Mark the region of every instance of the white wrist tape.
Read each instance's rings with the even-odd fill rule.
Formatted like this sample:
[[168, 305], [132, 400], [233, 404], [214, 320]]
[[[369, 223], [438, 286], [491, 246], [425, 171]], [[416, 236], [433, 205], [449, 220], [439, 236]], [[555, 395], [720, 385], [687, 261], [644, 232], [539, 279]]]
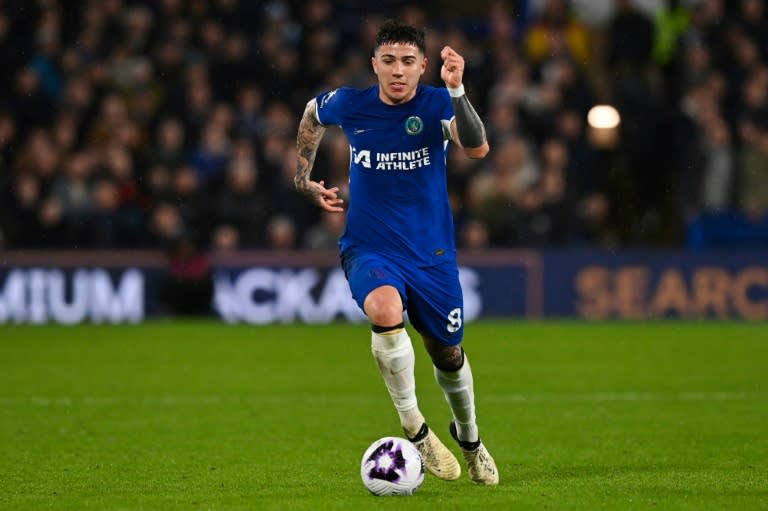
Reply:
[[456, 98], [460, 97], [464, 95], [465, 95], [465, 89], [463, 83], [458, 87], [454, 88], [451, 87], [447, 87], [450, 96]]

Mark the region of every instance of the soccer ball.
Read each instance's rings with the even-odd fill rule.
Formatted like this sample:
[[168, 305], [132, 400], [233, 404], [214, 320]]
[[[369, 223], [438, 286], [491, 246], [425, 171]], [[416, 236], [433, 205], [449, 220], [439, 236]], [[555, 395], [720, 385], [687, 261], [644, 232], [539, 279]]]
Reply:
[[410, 441], [397, 437], [384, 437], [372, 443], [363, 455], [361, 463], [361, 476], [364, 484], [371, 493], [378, 496], [388, 496], [411, 495], [420, 487], [424, 479], [424, 469], [421, 457], [418, 451]]

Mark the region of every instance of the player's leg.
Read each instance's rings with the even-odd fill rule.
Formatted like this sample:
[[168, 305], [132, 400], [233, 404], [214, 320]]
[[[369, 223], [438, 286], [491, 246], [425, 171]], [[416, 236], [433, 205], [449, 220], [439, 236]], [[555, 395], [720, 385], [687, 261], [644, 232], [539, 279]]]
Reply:
[[435, 378], [444, 393], [453, 415], [458, 437], [462, 442], [473, 444], [477, 442], [479, 438], [478, 428], [476, 422], [473, 376], [469, 362], [460, 344], [452, 346], [447, 346], [427, 336], [423, 336], [425, 346], [433, 362]]
[[499, 477], [495, 462], [480, 439], [476, 418], [473, 374], [466, 354], [460, 345], [446, 346], [428, 336], [423, 336], [425, 346], [433, 361], [435, 377], [445, 396], [454, 418], [450, 425], [449, 431], [460, 447], [471, 479], [478, 484], [498, 485]]
[[371, 345], [373, 354], [400, 419], [401, 425], [406, 435], [421, 453], [425, 468], [439, 478], [451, 480], [459, 478], [461, 470], [459, 463], [451, 452], [428, 427], [418, 407], [415, 389], [415, 356], [411, 340], [404, 326], [403, 317], [405, 289], [399, 270], [374, 256], [354, 256], [348, 254], [342, 257], [343, 267], [355, 300], [368, 317], [372, 324]]
[[425, 347], [432, 360], [436, 379], [444, 394], [454, 417], [449, 430], [460, 445], [472, 480], [478, 484], [498, 484], [498, 473], [494, 461], [480, 439], [476, 420], [473, 377], [471, 367], [461, 345], [463, 334], [463, 299], [456, 265], [443, 264], [409, 276], [416, 281], [412, 283], [416, 289], [410, 294], [408, 311], [411, 321], [423, 338]]
[[418, 433], [425, 421], [418, 407], [415, 389], [415, 356], [411, 340], [404, 326], [402, 301], [396, 288], [389, 284], [375, 289], [368, 294], [364, 302], [364, 310], [372, 324], [371, 349], [399, 416], [402, 428], [410, 438]]

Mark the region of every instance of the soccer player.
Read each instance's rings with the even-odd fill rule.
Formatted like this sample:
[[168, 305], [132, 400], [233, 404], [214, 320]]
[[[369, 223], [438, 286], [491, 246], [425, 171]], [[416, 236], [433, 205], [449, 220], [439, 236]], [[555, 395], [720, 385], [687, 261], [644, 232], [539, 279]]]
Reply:
[[363, 90], [342, 87], [322, 94], [308, 102], [299, 126], [296, 188], [325, 211], [340, 213], [344, 211], [338, 187], [326, 188], [324, 181], [310, 181], [310, 174], [325, 126], [338, 125], [344, 130], [351, 147], [349, 194], [346, 228], [339, 241], [341, 262], [353, 296], [372, 324], [372, 351], [398, 414], [404, 431], [420, 452], [426, 469], [439, 478], [455, 481], [462, 471], [456, 458], [428, 426], [416, 403], [413, 344], [404, 326], [404, 312], [421, 337], [433, 363], [435, 376], [454, 415], [448, 429], [461, 448], [471, 479], [477, 484], [496, 485], [499, 478], [495, 462], [480, 439], [476, 422], [472, 370], [461, 344], [464, 330], [463, 301], [457, 265], [452, 214], [448, 198], [446, 176], [446, 158], [449, 141], [458, 145], [471, 158], [484, 158], [489, 150], [483, 123], [467, 98], [462, 82], [465, 59], [447, 45], [441, 52], [441, 77], [447, 88], [439, 88], [418, 84], [426, 68], [424, 32], [390, 19], [380, 27], [371, 63], [379, 84]]

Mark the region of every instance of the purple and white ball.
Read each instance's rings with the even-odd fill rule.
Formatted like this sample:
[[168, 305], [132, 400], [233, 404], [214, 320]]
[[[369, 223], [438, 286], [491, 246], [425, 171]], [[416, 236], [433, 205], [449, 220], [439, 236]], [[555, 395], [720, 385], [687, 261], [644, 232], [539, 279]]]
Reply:
[[371, 493], [378, 496], [388, 496], [411, 495], [420, 487], [424, 479], [424, 470], [421, 456], [412, 443], [405, 439], [397, 437], [384, 437], [372, 443], [363, 456], [361, 463], [361, 476], [364, 484]]

